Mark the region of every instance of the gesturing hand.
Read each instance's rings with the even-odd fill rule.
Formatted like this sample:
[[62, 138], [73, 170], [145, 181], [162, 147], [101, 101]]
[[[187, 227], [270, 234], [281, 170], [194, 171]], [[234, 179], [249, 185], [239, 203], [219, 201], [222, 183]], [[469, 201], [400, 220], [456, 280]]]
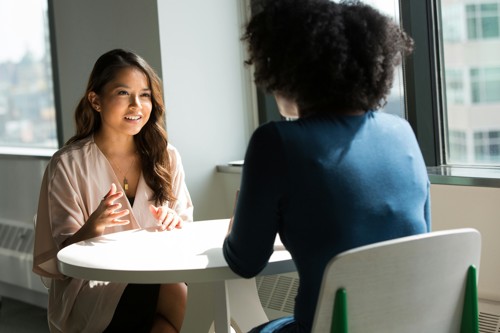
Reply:
[[175, 228], [182, 229], [182, 220], [175, 211], [171, 209], [166, 206], [155, 207], [154, 205], [150, 205], [150, 210], [153, 215], [158, 221], [161, 230], [171, 230]]
[[102, 233], [106, 227], [110, 227], [129, 224], [131, 222], [128, 220], [121, 220], [119, 219], [129, 214], [129, 209], [118, 210], [123, 206], [119, 203], [114, 202], [125, 194], [121, 191], [117, 191], [116, 185], [113, 182], [110, 189], [101, 201], [98, 207], [91, 215], [87, 223], [91, 222], [99, 233]]

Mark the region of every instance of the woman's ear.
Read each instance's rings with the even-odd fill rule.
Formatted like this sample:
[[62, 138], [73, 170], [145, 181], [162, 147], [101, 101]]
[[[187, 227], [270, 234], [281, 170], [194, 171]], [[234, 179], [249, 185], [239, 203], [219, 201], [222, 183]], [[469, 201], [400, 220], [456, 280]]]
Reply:
[[88, 93], [87, 97], [89, 102], [94, 109], [95, 110], [98, 112], [102, 111], [101, 110], [100, 104], [99, 97], [95, 92], [92, 91]]

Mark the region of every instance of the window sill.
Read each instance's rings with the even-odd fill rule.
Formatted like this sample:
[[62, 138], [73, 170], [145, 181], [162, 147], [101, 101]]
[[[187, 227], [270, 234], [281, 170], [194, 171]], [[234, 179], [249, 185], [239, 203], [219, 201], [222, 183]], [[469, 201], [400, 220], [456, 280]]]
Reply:
[[[431, 184], [468, 186], [500, 188], [500, 168], [476, 167], [440, 166], [438, 167], [428, 167], [427, 170]], [[217, 165], [217, 172], [222, 173], [241, 174], [242, 169], [241, 165], [237, 166], [230, 164], [224, 165]]]
[[36, 148], [14, 147], [0, 147], [0, 155], [7, 156], [25, 157], [32, 158], [51, 158], [53, 154], [57, 151], [57, 149], [47, 148]]
[[459, 166], [441, 166], [437, 167], [427, 167], [429, 177], [431, 184], [454, 185], [465, 186], [488, 187], [500, 188], [500, 169], [493, 167], [481, 167]]
[[242, 169], [242, 165], [240, 166], [236, 166], [228, 164], [224, 165], [217, 165], [217, 172], [221, 173], [240, 174], [241, 174]]

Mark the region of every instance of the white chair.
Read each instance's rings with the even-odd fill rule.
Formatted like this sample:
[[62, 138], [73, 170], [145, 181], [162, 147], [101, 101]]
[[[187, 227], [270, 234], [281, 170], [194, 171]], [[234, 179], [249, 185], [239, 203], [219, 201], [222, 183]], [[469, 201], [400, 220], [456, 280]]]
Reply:
[[434, 232], [381, 242], [357, 248], [341, 253], [331, 260], [325, 270], [315, 315], [312, 333], [420, 333], [424, 332], [441, 333], [479, 333], [478, 322], [477, 277], [480, 262], [481, 236], [477, 230], [468, 228]]

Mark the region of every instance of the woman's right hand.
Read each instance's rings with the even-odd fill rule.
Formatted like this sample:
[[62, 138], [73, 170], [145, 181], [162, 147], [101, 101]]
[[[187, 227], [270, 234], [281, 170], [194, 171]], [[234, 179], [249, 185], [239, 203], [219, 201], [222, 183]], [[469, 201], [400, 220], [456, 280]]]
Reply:
[[120, 198], [124, 195], [124, 191], [118, 191], [116, 186], [113, 182], [109, 191], [103, 198], [100, 203], [98, 207], [91, 215], [86, 223], [86, 224], [90, 224], [89, 223], [95, 227], [98, 234], [103, 234], [105, 227], [111, 227], [129, 224], [131, 220], [121, 220], [121, 218], [129, 214], [129, 210], [127, 209], [119, 210], [123, 206], [119, 203], [115, 203], [116, 200]]
[[64, 247], [77, 242], [85, 240], [102, 235], [104, 232], [105, 228], [110, 227], [124, 225], [130, 223], [130, 220], [121, 220], [121, 218], [129, 214], [129, 210], [127, 209], [119, 210], [123, 206], [119, 203], [114, 202], [125, 194], [121, 191], [117, 191], [116, 185], [113, 183], [110, 189], [101, 201], [98, 207], [90, 216], [83, 226], [74, 234], [65, 240], [62, 245]]

